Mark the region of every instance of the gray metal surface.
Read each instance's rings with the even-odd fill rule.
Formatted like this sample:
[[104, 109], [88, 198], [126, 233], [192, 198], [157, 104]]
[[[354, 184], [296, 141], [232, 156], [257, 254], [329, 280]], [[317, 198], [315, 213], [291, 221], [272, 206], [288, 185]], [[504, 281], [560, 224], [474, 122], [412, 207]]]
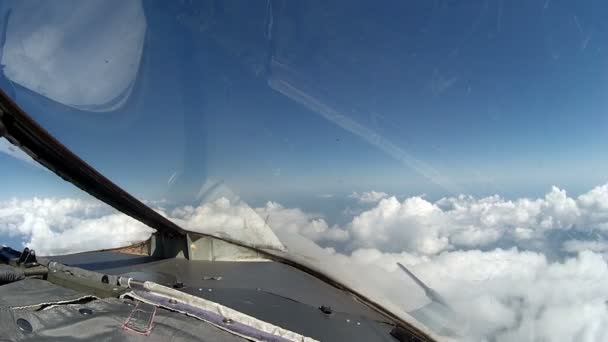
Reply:
[[185, 288], [184, 292], [202, 297], [222, 304], [249, 315], [268, 322], [275, 322], [283, 328], [301, 333], [305, 330], [307, 336], [323, 341], [393, 341], [389, 335], [391, 326], [374, 321], [362, 316], [337, 311], [332, 308], [332, 314], [325, 314], [317, 307], [304, 304], [293, 300], [260, 290], [215, 288], [209, 292], [209, 288]]
[[31, 307], [40, 307], [60, 303], [66, 303], [77, 302], [86, 298], [93, 298], [92, 296], [68, 289], [43, 280], [32, 278], [21, 280], [13, 283], [0, 286], [0, 308]]
[[245, 340], [199, 320], [182, 314], [160, 309], [154, 312], [152, 326], [148, 334], [127, 328], [136, 307], [133, 302], [111, 298], [88, 302], [84, 304], [55, 306], [42, 311], [24, 310], [0, 310], [0, 341], [141, 341], [208, 341], [241, 342]]
[[[385, 317], [359, 302], [349, 294], [323, 282], [312, 276], [287, 265], [274, 262], [225, 262], [191, 261], [180, 259], [155, 260], [154, 258], [140, 257], [112, 252], [91, 252], [51, 258], [56, 261], [108, 274], [122, 274], [130, 272], [142, 272], [151, 276], [155, 274], [172, 274], [185, 285], [181, 291], [214, 301], [268, 322], [322, 341], [396, 341], [388, 334], [392, 328]], [[328, 315], [319, 310], [320, 305], [332, 307], [332, 314]]]
[[97, 271], [116, 268], [139, 265], [159, 260], [159, 258], [147, 256], [127, 254], [108, 251], [102, 251], [98, 252], [88, 252], [65, 255], [66, 256], [57, 256], [49, 257], [48, 259], [56, 261], [60, 263], [72, 266], [80, 267], [88, 270]]

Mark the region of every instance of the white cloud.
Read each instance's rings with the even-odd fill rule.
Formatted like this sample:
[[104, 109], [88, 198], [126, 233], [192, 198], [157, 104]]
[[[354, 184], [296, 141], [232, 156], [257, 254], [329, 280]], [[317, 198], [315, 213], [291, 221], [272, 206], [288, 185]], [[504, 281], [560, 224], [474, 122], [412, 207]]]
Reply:
[[574, 239], [572, 240], [568, 240], [563, 243], [563, 249], [567, 252], [574, 253], [587, 250], [595, 252], [604, 252], [608, 251], [608, 241], [600, 241], [578, 240]]
[[34, 249], [41, 255], [70, 253], [88, 250], [119, 247], [147, 239], [152, 230], [141, 223], [123, 214], [118, 213], [104, 204], [90, 200], [43, 198], [34, 198], [29, 200], [12, 200], [0, 202], [0, 233], [12, 236], [23, 236], [26, 240], [26, 245]]
[[[14, 199], [0, 203], [0, 234], [6, 234], [10, 236], [20, 236], [26, 239], [26, 245], [37, 250], [39, 254], [60, 254], [89, 250], [119, 247], [147, 239], [153, 230], [141, 223], [95, 200], [43, 198], [35, 198], [27, 200]], [[176, 208], [168, 214], [157, 207], [159, 212], [189, 230], [242, 241], [247, 244], [280, 250], [285, 249], [278, 238], [255, 211], [241, 201], [222, 197], [216, 200], [196, 207], [188, 206]]]
[[298, 234], [315, 241], [327, 240], [328, 241], [345, 241], [349, 239], [349, 233], [346, 231], [336, 226], [330, 227], [323, 218], [313, 215], [305, 213], [299, 209], [295, 209], [285, 208], [280, 204], [273, 202], [268, 202], [265, 207], [256, 209], [257, 213], [262, 217], [267, 218], [268, 224], [275, 232], [283, 234]]
[[[447, 252], [414, 266], [415, 272], [451, 301], [457, 312], [468, 315], [470, 321], [469, 334], [479, 338], [495, 335], [497, 341], [530, 341], [537, 340], [560, 341], [599, 341], [604, 339], [608, 330], [598, 331], [597, 326], [605, 323], [608, 318], [605, 302], [608, 297], [608, 289], [604, 286], [608, 280], [608, 274], [605, 260], [598, 254], [586, 251], [561, 263], [548, 263], [543, 254], [531, 252], [523, 252], [513, 249], [509, 250]], [[594, 312], [597, 316], [590, 316], [590, 311]]]
[[245, 203], [237, 198], [229, 199], [224, 196], [200, 205], [198, 207], [188, 206], [176, 208], [168, 214], [169, 218], [180, 226], [188, 230], [232, 239], [241, 241], [251, 246], [263, 247], [281, 250], [285, 248], [284, 247], [263, 218]]
[[[334, 254], [331, 259], [325, 259], [325, 264], [335, 265], [325, 268], [335, 273], [334, 268], [358, 270], [360, 274], [374, 275], [374, 279], [360, 277], [356, 282], [372, 289], [380, 288], [390, 301], [403, 308], [412, 301], [419, 301], [418, 296], [409, 288], [408, 277], [396, 267], [396, 262], [402, 262], [421, 279], [447, 299], [461, 323], [455, 328], [469, 341], [604, 341], [608, 335], [608, 311], [605, 304], [608, 299], [608, 289], [605, 285], [608, 280], [608, 267], [602, 255], [589, 251], [584, 251], [561, 262], [549, 262], [542, 253], [518, 250], [513, 248], [508, 250], [498, 249], [487, 251], [476, 250], [443, 252], [437, 255], [427, 256], [406, 253], [384, 253], [375, 249], [357, 249], [349, 255]], [[389, 273], [378, 279], [374, 270], [382, 268]]]
[[322, 250], [311, 241], [297, 236], [292, 236], [284, 241], [298, 261], [330, 274], [362, 293], [394, 310], [405, 310], [415, 312], [428, 303], [420, 289], [415, 287], [407, 276], [396, 267], [396, 261], [405, 264], [422, 280], [441, 294], [453, 308], [460, 323], [451, 327], [469, 341], [603, 341], [608, 335], [608, 329], [604, 328], [608, 318], [605, 302], [608, 298], [608, 271], [602, 255], [588, 251], [560, 262], [549, 262], [542, 253], [511, 249], [452, 251], [429, 256], [404, 252], [396, 253], [385, 253], [375, 249], [357, 249], [349, 255], [337, 253], [332, 249]]
[[[289, 257], [328, 274], [403, 316], [405, 310], [415, 315], [429, 303], [422, 290], [397, 268], [396, 261], [404, 264], [426, 283], [446, 298], [461, 320], [455, 329], [472, 341], [570, 341], [600, 341], [608, 339], [608, 285], [608, 268], [605, 258], [608, 244], [601, 237], [608, 223], [608, 186], [599, 186], [576, 198], [568, 196], [564, 190], [553, 188], [543, 198], [508, 200], [495, 196], [480, 198], [459, 196], [432, 202], [420, 197], [413, 197], [400, 201], [393, 197], [383, 198], [372, 208], [355, 216], [350, 223], [343, 226], [330, 226], [323, 217], [271, 202], [254, 210], [236, 198], [222, 195], [196, 207], [180, 207], [163, 214], [187, 228], [209, 233], [238, 234], [245, 227], [271, 228], [289, 250]], [[0, 232], [22, 235], [29, 239], [28, 244], [39, 251], [65, 252], [114, 246], [146, 238], [151, 230], [131, 219], [95, 202], [65, 199], [9, 200], [0, 204]], [[491, 245], [506, 242], [514, 244], [546, 239], [547, 233], [556, 232], [571, 232], [577, 237], [562, 241], [555, 248], [574, 254], [558, 260], [547, 257], [544, 249], [496, 248]], [[316, 242], [338, 246], [348, 243], [352, 249], [348, 253], [332, 248], [321, 248]], [[594, 236], [593, 240], [583, 240], [580, 236]]]
[[355, 217], [349, 226], [349, 230], [353, 236], [353, 243], [358, 246], [367, 247], [376, 247], [385, 251], [417, 251], [427, 254], [434, 254], [447, 248], [449, 244], [448, 238], [439, 236], [439, 231], [445, 221], [444, 214], [438, 207], [419, 197], [408, 198], [402, 204], [394, 197], [383, 200], [374, 208]]
[[602, 185], [576, 198], [569, 197], [565, 190], [554, 187], [543, 198], [507, 200], [496, 195], [479, 199], [462, 195], [455, 197], [445, 198], [432, 202], [420, 197], [412, 197], [400, 202], [395, 196], [382, 199], [375, 207], [354, 217], [351, 224], [346, 227], [353, 237], [353, 247], [377, 248], [384, 251], [393, 252], [404, 251], [427, 254], [435, 254], [441, 251], [457, 248], [473, 248], [491, 246], [501, 240], [509, 241], [537, 240], [542, 241], [550, 231], [590, 232], [596, 230], [603, 231], [608, 230], [608, 185]]
[[[542, 250], [524, 251], [515, 248], [478, 250], [502, 241], [520, 242], [545, 239], [553, 231], [584, 232], [605, 230], [608, 219], [608, 186], [599, 186], [578, 197], [569, 197], [565, 191], [554, 187], [543, 198], [508, 200], [495, 196], [477, 199], [470, 196], [460, 196], [431, 202], [418, 196], [399, 201], [394, 197], [384, 198], [374, 207], [355, 216], [351, 223], [341, 229], [348, 231], [354, 250], [349, 254], [342, 254], [329, 247], [324, 253], [313, 243], [279, 235], [296, 256], [316, 256], [314, 261], [304, 257], [298, 260], [334, 275], [359, 290], [387, 305], [413, 310], [421, 306], [420, 296], [396, 266], [397, 261], [406, 265], [425, 282], [446, 297], [459, 316], [467, 321], [457, 329], [471, 340], [522, 341], [534, 340], [549, 341], [575, 340], [580, 341], [600, 341], [608, 338], [608, 311], [605, 304], [608, 298], [608, 273], [604, 254], [607, 245], [600, 241], [569, 240], [564, 243], [563, 248], [578, 255], [559, 261], [549, 261]], [[354, 270], [367, 277], [357, 277], [346, 270]], [[390, 276], [382, 276], [378, 268], [390, 272]]]
[[368, 192], [363, 192], [361, 193], [355, 192], [348, 196], [357, 200], [362, 203], [375, 203], [389, 196], [387, 193], [383, 192], [370, 191]]

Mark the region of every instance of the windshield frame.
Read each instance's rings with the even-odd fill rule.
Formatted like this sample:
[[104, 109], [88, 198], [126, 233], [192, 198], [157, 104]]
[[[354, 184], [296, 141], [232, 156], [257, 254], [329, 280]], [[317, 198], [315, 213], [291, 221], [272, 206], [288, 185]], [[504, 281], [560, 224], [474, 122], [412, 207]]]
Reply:
[[158, 234], [165, 238], [172, 239], [184, 244], [185, 258], [190, 259], [188, 254], [189, 236], [207, 236], [233, 244], [237, 246], [253, 250], [273, 261], [282, 263], [293, 267], [354, 296], [355, 299], [383, 315], [400, 327], [422, 340], [429, 340], [434, 341], [438, 339], [432, 331], [420, 322], [413, 320], [407, 320], [383, 306], [322, 271], [290, 259], [288, 253], [258, 246], [252, 246], [230, 238], [201, 233], [189, 232], [155, 211], [104, 176], [94, 168], [79, 157], [48, 132], [14, 102], [4, 91], [0, 88], [0, 137], [6, 138], [9, 142], [22, 150], [37, 162], [63, 179], [119, 211], [157, 230], [153, 235]]

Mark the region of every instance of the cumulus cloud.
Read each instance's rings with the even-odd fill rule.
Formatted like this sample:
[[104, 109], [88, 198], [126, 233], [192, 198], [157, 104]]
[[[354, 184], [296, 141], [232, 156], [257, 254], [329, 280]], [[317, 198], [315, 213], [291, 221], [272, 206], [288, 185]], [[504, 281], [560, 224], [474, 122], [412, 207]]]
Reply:
[[[143, 224], [121, 213], [98, 201], [81, 199], [34, 198], [26, 200], [13, 199], [8, 201], [0, 202], [0, 234], [25, 238], [25, 246], [36, 249], [39, 254], [59, 254], [124, 246], [147, 239], [153, 231]], [[243, 241], [252, 245], [282, 250], [284, 247], [273, 232], [255, 211], [241, 201], [222, 198], [196, 207], [188, 206], [177, 208], [168, 213], [157, 207], [158, 211], [185, 228], [194, 231]]]
[[[608, 222], [608, 186], [603, 184], [577, 197], [569, 197], [565, 190], [554, 187], [543, 198], [507, 200], [499, 196], [479, 198], [464, 195], [432, 201], [417, 196], [401, 200], [387, 195], [371, 208], [354, 215], [349, 223], [342, 226], [330, 225], [322, 216], [270, 202], [259, 208], [251, 208], [237, 198], [223, 195], [209, 198], [202, 205], [179, 207], [162, 213], [186, 228], [203, 232], [239, 237], [243, 230], [271, 228], [288, 250], [288, 256], [330, 275], [399, 314], [410, 314], [428, 326], [451, 325], [450, 320], [436, 323], [437, 315], [447, 315], [430, 303], [423, 290], [396, 266], [397, 261], [404, 264], [419, 278], [446, 298], [460, 322], [450, 327], [468, 341], [599, 341], [608, 339], [608, 287], [607, 244], [603, 238]], [[23, 236], [29, 239], [27, 244], [41, 251], [61, 253], [116, 246], [147, 238], [151, 230], [131, 219], [95, 202], [71, 199], [34, 199], [0, 202], [0, 232]], [[554, 247], [568, 253], [559, 258], [548, 258], [550, 244], [530, 244], [531, 241], [543, 241], [556, 232], [575, 237], [560, 240]], [[246, 237], [268, 241], [265, 234]]]
[[[455, 311], [467, 318], [467, 335], [473, 340], [520, 341], [602, 341], [608, 337], [608, 329], [603, 328], [608, 320], [608, 311], [605, 303], [608, 298], [608, 289], [605, 285], [608, 280], [608, 268], [602, 255], [589, 251], [580, 252], [576, 257], [568, 258], [561, 262], [549, 262], [542, 253], [518, 250], [514, 248], [507, 250], [497, 249], [489, 251], [476, 250], [445, 252], [435, 256], [420, 259], [380, 253], [372, 262], [381, 267], [386, 267], [395, 259], [400, 259], [406, 264], [421, 278], [447, 298]], [[357, 263], [361, 259], [353, 258]]]
[[[421, 279], [444, 296], [460, 318], [466, 321], [455, 329], [467, 340], [522, 341], [561, 341], [565, 340], [600, 341], [608, 338], [607, 320], [608, 272], [604, 255], [608, 244], [596, 238], [605, 231], [608, 220], [608, 186], [601, 185], [577, 197], [570, 197], [565, 190], [554, 187], [542, 198], [508, 200], [498, 196], [479, 198], [463, 195], [432, 202], [420, 197], [412, 197], [401, 201], [392, 196], [382, 199], [372, 208], [354, 216], [351, 222], [340, 229], [348, 232], [351, 252], [325, 249], [326, 254], [303, 242], [284, 240], [287, 246], [298, 255], [316, 255], [321, 261], [311, 263], [318, 268], [335, 275], [349, 284], [359, 284], [359, 291], [377, 290], [373, 299], [389, 294], [383, 303], [405, 309], [426, 324], [433, 325], [419, 314], [427, 308], [407, 277], [398, 270], [396, 261], [406, 265]], [[517, 245], [538, 246], [529, 241], [543, 241], [556, 231], [579, 236], [583, 233], [594, 240], [562, 240], [561, 249], [576, 255], [553, 261], [546, 256], [548, 246], [541, 244], [542, 248], [523, 250]], [[358, 278], [343, 270], [354, 269], [372, 277]], [[388, 272], [391, 276], [379, 276], [378, 268]], [[496, 247], [505, 244], [514, 246], [506, 249]]]
[[483, 198], [461, 195], [456, 197], [442, 198], [434, 203], [418, 196], [399, 201], [395, 196], [383, 199], [373, 208], [354, 217], [347, 229], [353, 238], [354, 248], [377, 248], [384, 251], [392, 252], [405, 251], [426, 254], [435, 254], [445, 250], [465, 248], [491, 247], [500, 241], [515, 244], [533, 241], [542, 242], [549, 233], [557, 231], [570, 232], [608, 231], [608, 185], [603, 185], [575, 198], [569, 197], [565, 190], [554, 187], [543, 198], [507, 200], [496, 195]]
[[563, 243], [563, 248], [566, 252], [573, 253], [584, 251], [586, 250], [596, 252], [604, 252], [608, 251], [608, 241], [600, 241], [580, 240], [574, 239], [572, 240], [568, 240]]
[[191, 206], [179, 207], [171, 211], [168, 216], [173, 221], [182, 227], [188, 230], [231, 239], [241, 241], [251, 246], [282, 250], [284, 247], [269, 226], [266, 221], [244, 202], [236, 198], [229, 199], [225, 197], [221, 197], [212, 201], [200, 205], [196, 207]]
[[419, 251], [426, 254], [434, 254], [448, 247], [449, 241], [447, 237], [439, 235], [439, 230], [445, 220], [442, 211], [436, 206], [419, 197], [408, 198], [402, 204], [394, 197], [383, 200], [374, 208], [364, 212], [354, 218], [348, 229], [353, 233], [353, 243], [358, 246], [369, 247], [377, 247], [386, 251]]
[[262, 217], [267, 218], [268, 224], [278, 233], [283, 235], [288, 234], [298, 234], [314, 241], [345, 241], [349, 239], [349, 233], [337, 226], [330, 227], [324, 219], [318, 216], [308, 214], [297, 208], [293, 209], [283, 207], [282, 205], [275, 202], [268, 202], [265, 207], [256, 209], [257, 213]]
[[34, 249], [42, 255], [69, 253], [98, 249], [119, 247], [147, 239], [153, 230], [139, 222], [123, 214], [118, 213], [106, 205], [92, 200], [44, 198], [34, 198], [26, 200], [12, 200], [0, 202], [0, 233], [12, 236], [19, 236], [26, 239], [25, 245]]
[[368, 192], [364, 192], [360, 193], [356, 192], [353, 192], [349, 197], [357, 200], [362, 203], [375, 203], [389, 196], [387, 193], [383, 192], [370, 191]]
[[[436, 326], [439, 320], [466, 341], [603, 341], [608, 335], [608, 329], [604, 328], [608, 318], [608, 311], [605, 304], [608, 299], [608, 270], [603, 255], [590, 251], [583, 251], [561, 261], [550, 262], [543, 253], [512, 248], [508, 249], [446, 251], [433, 255], [423, 255], [405, 252], [387, 253], [372, 248], [358, 249], [348, 254], [338, 253], [331, 248], [321, 249], [311, 241], [297, 236], [292, 236], [284, 241], [297, 260], [333, 276], [394, 311], [405, 310], [428, 326]], [[427, 312], [434, 308], [424, 296], [423, 292], [396, 266], [396, 261], [404, 264], [428, 285], [441, 294], [448, 302], [454, 313], [450, 317], [448, 309], [439, 313], [445, 317], [434, 317]]]

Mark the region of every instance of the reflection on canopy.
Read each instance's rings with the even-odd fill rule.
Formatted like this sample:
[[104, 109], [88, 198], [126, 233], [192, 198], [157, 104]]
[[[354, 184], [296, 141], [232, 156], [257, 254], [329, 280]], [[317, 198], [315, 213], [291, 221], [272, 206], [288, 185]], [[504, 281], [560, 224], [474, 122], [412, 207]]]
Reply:
[[101, 112], [115, 110], [126, 102], [136, 79], [141, 60], [146, 30], [146, 18], [140, 1], [104, 1], [95, 0], [82, 2], [62, 1], [9, 2], [6, 6], [5, 34], [0, 61], [3, 67], [3, 73], [9, 80], [59, 103], [84, 110]]

